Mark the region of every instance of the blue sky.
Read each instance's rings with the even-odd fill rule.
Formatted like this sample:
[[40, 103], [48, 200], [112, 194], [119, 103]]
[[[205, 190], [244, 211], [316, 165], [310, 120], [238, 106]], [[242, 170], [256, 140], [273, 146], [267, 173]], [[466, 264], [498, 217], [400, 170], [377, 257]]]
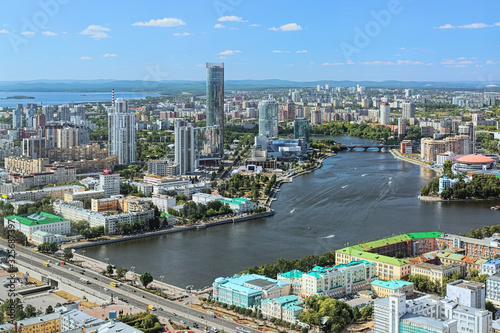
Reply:
[[0, 80], [67, 79], [201, 80], [205, 80], [205, 62], [225, 62], [225, 79], [280, 79], [300, 81], [326, 80], [491, 81], [500, 81], [500, 2], [492, 1], [441, 0], [437, 1], [417, 0], [324, 0], [308, 1], [286, 0], [200, 0], [194, 1], [166, 0], [122, 1], [98, 0], [0, 1]]

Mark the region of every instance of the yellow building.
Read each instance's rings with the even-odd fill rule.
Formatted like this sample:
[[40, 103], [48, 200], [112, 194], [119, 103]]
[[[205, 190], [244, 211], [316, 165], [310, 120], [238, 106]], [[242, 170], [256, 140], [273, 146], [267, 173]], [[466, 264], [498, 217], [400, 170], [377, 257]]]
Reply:
[[13, 157], [5, 157], [5, 169], [10, 173], [16, 173], [26, 175], [33, 173], [39, 173], [45, 171], [44, 166], [49, 164], [49, 158], [43, 158], [33, 159], [28, 157], [22, 156], [17, 156]]
[[118, 209], [118, 203], [119, 199], [115, 198], [104, 198], [100, 199], [91, 199], [91, 210], [95, 212], [110, 211], [117, 211]]
[[371, 285], [371, 289], [373, 293], [373, 295], [382, 298], [387, 297], [395, 293], [400, 292], [404, 293], [408, 296], [412, 296], [414, 293], [414, 284], [410, 282], [395, 279], [390, 281], [384, 281], [379, 279], [372, 281]]
[[460, 273], [462, 268], [458, 265], [437, 265], [426, 263], [420, 263], [412, 266], [411, 269], [411, 275], [417, 275], [415, 274], [422, 275], [428, 277], [431, 281], [442, 283], [443, 278], [451, 276], [454, 272]]
[[90, 191], [79, 192], [69, 193], [65, 193], [64, 196], [64, 201], [69, 202], [78, 200], [83, 202], [87, 199], [97, 199], [106, 197], [104, 191], [97, 190], [94, 190]]
[[14, 331], [21, 333], [57, 333], [61, 331], [60, 313], [58, 312], [31, 318], [19, 321], [16, 323], [17, 329]]

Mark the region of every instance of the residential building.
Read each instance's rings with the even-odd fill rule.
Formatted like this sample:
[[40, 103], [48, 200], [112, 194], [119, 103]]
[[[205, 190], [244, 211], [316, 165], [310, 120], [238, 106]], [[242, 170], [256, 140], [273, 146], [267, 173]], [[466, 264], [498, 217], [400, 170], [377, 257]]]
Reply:
[[490, 300], [498, 305], [500, 304], [500, 273], [496, 273], [494, 274], [489, 276], [486, 280], [486, 299]]
[[262, 314], [265, 319], [275, 318], [291, 323], [296, 323], [298, 315], [304, 310], [302, 302], [298, 301], [298, 296], [294, 295], [288, 295], [270, 299], [265, 299], [261, 301], [261, 310]]
[[13, 116], [12, 120], [13, 120], [12, 128], [15, 129], [22, 128], [23, 126], [22, 117], [23, 119], [23, 104], [17, 104], [16, 109], [13, 110]]
[[223, 204], [228, 204], [229, 206], [234, 212], [239, 213], [245, 213], [253, 209], [254, 208], [254, 204], [250, 199], [246, 198], [224, 198], [220, 200]]
[[130, 164], [135, 162], [136, 148], [136, 142], [135, 115], [133, 111], [129, 110], [128, 101], [122, 98], [118, 98], [113, 105], [108, 110], [108, 139], [109, 155], [118, 155], [118, 163], [122, 165]]
[[22, 141], [22, 155], [33, 158], [41, 158], [46, 157], [46, 138], [37, 136], [33, 136], [29, 138], [24, 138]]
[[110, 197], [114, 195], [119, 195], [120, 193], [120, 176], [118, 173], [112, 174], [108, 172], [105, 172], [99, 175], [99, 184], [98, 189], [104, 191], [105, 195], [105, 197]]
[[213, 284], [213, 296], [215, 300], [225, 303], [229, 305], [234, 305], [249, 309], [260, 309], [262, 299], [277, 298], [282, 296], [289, 295], [290, 289], [290, 285], [282, 281], [280, 281], [256, 274], [244, 274], [230, 278], [224, 278], [220, 277], [216, 279]]
[[14, 157], [9, 157], [5, 158], [4, 162], [6, 171], [10, 173], [17, 173], [23, 175], [27, 175], [33, 173], [37, 173], [45, 171], [45, 166], [49, 164], [48, 158], [39, 158], [35, 159], [24, 156], [16, 156]]
[[441, 154], [449, 151], [455, 154], [462, 155], [473, 154], [475, 151], [474, 145], [474, 141], [465, 135], [460, 135], [452, 137], [448, 137], [443, 140], [438, 140], [427, 138], [423, 138], [421, 141], [421, 159], [428, 162], [435, 162], [438, 154]]
[[64, 194], [68, 192], [81, 192], [85, 191], [85, 187], [77, 185], [64, 185], [62, 186], [46, 187], [42, 189], [36, 190], [17, 192], [2, 192], [6, 197], [7, 200], [21, 201], [26, 200], [38, 201], [48, 196], [56, 199], [63, 200], [64, 198]]
[[162, 177], [171, 177], [175, 176], [179, 174], [179, 164], [175, 163], [171, 163], [170, 164], [168, 160], [151, 160], [147, 162], [148, 170], [148, 174], [150, 174]]
[[47, 232], [39, 230], [33, 232], [31, 236], [31, 240], [33, 243], [40, 244], [50, 242], [56, 243], [58, 244], [62, 242], [65, 238], [63, 235], [59, 234], [55, 234], [48, 232]]
[[387, 103], [381, 103], [380, 106], [380, 124], [385, 125], [389, 125], [390, 123], [390, 105]]
[[21, 231], [31, 241], [32, 235], [35, 231], [43, 231], [54, 234], [61, 234], [63, 235], [70, 234], [71, 228], [69, 219], [43, 212], [38, 213], [6, 216], [4, 219], [4, 227]]
[[389, 296], [396, 293], [403, 293], [407, 296], [413, 296], [414, 290], [414, 284], [403, 280], [394, 279], [389, 281], [385, 281], [377, 279], [371, 282], [371, 288], [373, 295], [381, 298]]
[[473, 238], [450, 234], [444, 234], [436, 239], [439, 249], [443, 246], [449, 247], [455, 247], [465, 249], [465, 254], [469, 256], [487, 259], [493, 258], [497, 255], [500, 255], [500, 239], [498, 238], [485, 240]]
[[61, 314], [61, 332], [83, 328], [93, 327], [94, 326], [101, 325], [106, 322], [102, 319], [93, 317], [77, 309], [70, 310], [64, 311]]
[[460, 265], [436, 265], [428, 263], [418, 263], [411, 266], [411, 275], [422, 275], [428, 277], [431, 281], [438, 282], [442, 285], [443, 278], [451, 276], [454, 273], [461, 273]]
[[414, 118], [415, 116], [415, 104], [412, 102], [404, 102], [402, 105], [402, 117], [406, 119]]
[[277, 280], [282, 281], [291, 285], [291, 290], [293, 294], [297, 295], [301, 295], [302, 293], [302, 275], [305, 273], [299, 270], [293, 270], [291, 271], [277, 274]]
[[169, 195], [154, 194], [152, 197], [152, 204], [156, 206], [159, 210], [163, 212], [167, 212], [168, 208], [170, 208], [176, 206], [176, 201], [175, 197], [167, 196]]
[[58, 108], [58, 118], [59, 122], [69, 122], [70, 120], [70, 109], [69, 105], [65, 104], [67, 105], [59, 105]]
[[207, 127], [214, 127], [216, 130], [216, 134], [217, 138], [216, 141], [218, 145], [217, 149], [220, 154], [223, 151], [224, 125], [225, 118], [224, 113], [224, 63], [206, 63], [207, 74], [206, 85], [206, 123]]
[[498, 259], [492, 259], [485, 262], [481, 264], [481, 268], [480, 270], [481, 274], [487, 274], [490, 276], [497, 273], [500, 273], [500, 258], [496, 258]]
[[262, 100], [259, 104], [259, 136], [264, 136], [270, 138], [278, 138], [278, 102], [270, 95], [268, 100]]
[[481, 265], [488, 260], [475, 257], [468, 256], [460, 253], [454, 253], [447, 251], [436, 251], [431, 253], [433, 255], [438, 259], [438, 263], [442, 265], [457, 265], [461, 267], [461, 274], [464, 275], [473, 270], [481, 271]]
[[439, 178], [439, 187], [438, 194], [440, 194], [445, 190], [452, 187], [455, 183], [459, 182], [460, 179], [458, 178], [449, 178], [446, 174]]
[[54, 113], [55, 107], [52, 105], [43, 105], [42, 107], [43, 113], [44, 116], [45, 114], [45, 121], [48, 122], [52, 122], [54, 119]]

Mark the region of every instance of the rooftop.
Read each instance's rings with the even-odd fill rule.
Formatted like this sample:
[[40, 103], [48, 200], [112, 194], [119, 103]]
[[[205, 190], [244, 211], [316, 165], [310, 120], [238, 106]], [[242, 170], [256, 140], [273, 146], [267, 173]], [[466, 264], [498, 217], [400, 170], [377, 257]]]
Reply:
[[439, 238], [439, 237], [444, 234], [441, 232], [417, 232], [413, 233], [407, 233], [406, 235], [412, 239], [418, 239], [435, 238]]
[[16, 220], [20, 223], [29, 226], [39, 225], [59, 222], [68, 221], [62, 217], [43, 212], [38, 213], [26, 214], [18, 215], [14, 215], [8, 216], [4, 219], [11, 220]]
[[413, 283], [402, 280], [394, 279], [390, 281], [387, 281], [379, 280], [378, 279], [371, 282], [372, 285], [376, 286], [390, 289], [395, 290], [405, 286], [412, 285], [413, 285]]
[[48, 314], [21, 320], [17, 322], [18, 326], [26, 326], [33, 325], [38, 323], [45, 322], [60, 318], [60, 313], [50, 313], [52, 314]]
[[395, 258], [368, 252], [361, 251], [351, 248], [353, 247], [348, 247], [335, 251], [338, 252], [345, 253], [371, 261], [375, 261], [389, 264], [393, 265], [402, 266], [410, 264], [409, 260], [399, 259]]
[[302, 271], [298, 270], [291, 270], [291, 271], [283, 273], [278, 273], [278, 276], [289, 279], [296, 279], [301, 278], [304, 273]]

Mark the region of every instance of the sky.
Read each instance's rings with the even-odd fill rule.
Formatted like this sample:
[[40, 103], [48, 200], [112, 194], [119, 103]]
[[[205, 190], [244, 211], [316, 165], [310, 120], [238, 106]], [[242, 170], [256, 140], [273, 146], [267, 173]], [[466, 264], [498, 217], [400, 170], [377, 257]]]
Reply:
[[115, 0], [18, 0], [0, 2], [0, 81], [13, 81], [43, 79], [193, 80], [206, 80], [205, 62], [224, 62], [226, 80], [277, 79], [300, 81], [333, 80], [465, 81], [494, 82], [500, 79], [500, 1], [431, 0], [317, 0], [313, 1], [283, 0]]

